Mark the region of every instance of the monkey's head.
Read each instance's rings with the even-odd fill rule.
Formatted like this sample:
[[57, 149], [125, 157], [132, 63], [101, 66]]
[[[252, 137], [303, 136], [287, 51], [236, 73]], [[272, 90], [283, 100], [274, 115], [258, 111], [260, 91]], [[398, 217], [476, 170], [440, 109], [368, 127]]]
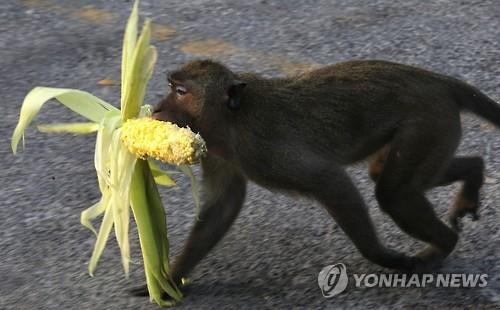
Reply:
[[241, 94], [246, 84], [238, 79], [234, 73], [219, 63], [208, 60], [198, 60], [189, 63], [168, 75], [168, 83], [170, 90], [168, 94], [154, 109], [153, 118], [164, 121], [169, 121], [183, 127], [188, 126], [195, 132], [199, 132], [206, 141], [208, 151], [226, 157], [230, 156], [228, 143], [229, 125], [229, 118], [239, 109]]

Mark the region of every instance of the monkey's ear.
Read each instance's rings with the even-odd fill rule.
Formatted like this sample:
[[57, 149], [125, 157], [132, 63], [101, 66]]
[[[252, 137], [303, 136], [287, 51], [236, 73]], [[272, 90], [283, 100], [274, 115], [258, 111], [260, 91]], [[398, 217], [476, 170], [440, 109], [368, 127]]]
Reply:
[[240, 106], [240, 100], [241, 94], [246, 85], [246, 83], [242, 81], [238, 80], [235, 80], [228, 90], [228, 98], [229, 96], [228, 105], [229, 109], [233, 110], [237, 110]]

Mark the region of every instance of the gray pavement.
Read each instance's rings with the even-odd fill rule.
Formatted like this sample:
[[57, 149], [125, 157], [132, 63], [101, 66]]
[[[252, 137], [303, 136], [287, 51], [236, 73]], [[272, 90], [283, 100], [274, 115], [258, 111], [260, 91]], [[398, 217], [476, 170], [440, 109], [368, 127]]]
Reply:
[[[94, 240], [93, 234], [79, 224], [80, 212], [98, 199], [99, 195], [93, 168], [93, 136], [47, 135], [30, 128], [26, 135], [26, 149], [14, 157], [10, 151], [10, 139], [23, 97], [33, 87], [39, 85], [76, 88], [88, 91], [110, 102], [119, 102], [119, 88], [100, 86], [97, 82], [103, 79], [119, 79], [120, 54], [122, 30], [132, 1], [2, 0], [0, 4], [0, 185], [0, 309], [156, 309], [147, 299], [128, 296], [126, 290], [144, 281], [137, 239], [132, 231], [134, 265], [128, 280], [123, 277], [116, 241], [110, 240], [94, 278], [89, 277], [86, 271]], [[386, 0], [330, 1], [226, 1], [142, 0], [141, 16], [151, 18], [155, 24], [155, 42], [161, 56], [147, 94], [147, 102], [155, 103], [165, 92], [165, 72], [189, 60], [200, 57], [211, 57], [222, 61], [237, 71], [256, 71], [269, 76], [291, 73], [314, 66], [352, 59], [386, 59], [419, 66], [461, 78], [476, 86], [495, 100], [500, 102], [500, 4], [498, 0], [472, 1], [390, 1]], [[488, 285], [483, 288], [356, 288], [352, 280], [345, 292], [330, 299], [323, 298], [317, 284], [317, 273], [326, 265], [343, 262], [350, 273], [375, 273], [390, 272], [363, 259], [339, 228], [315, 202], [266, 191], [251, 184], [245, 207], [230, 233], [192, 274], [192, 290], [179, 309], [300, 309], [332, 308], [369, 309], [472, 308], [499, 309], [500, 303], [500, 131], [476, 117], [463, 115], [464, 138], [458, 153], [482, 155], [486, 160], [487, 175], [479, 221], [464, 220], [463, 231], [457, 248], [439, 273], [488, 273]], [[194, 219], [194, 210], [186, 177], [178, 177], [180, 187], [163, 191], [173, 254], [178, 252]], [[372, 183], [368, 180], [365, 165], [361, 163], [348, 169], [364, 195], [381, 237], [390, 247], [407, 252], [416, 252], [423, 245], [401, 233], [387, 216], [381, 213], [374, 200]], [[432, 190], [428, 195], [436, 205], [436, 212], [444, 218], [458, 185]], [[80, 120], [58, 104], [48, 104], [37, 118], [38, 122]]]

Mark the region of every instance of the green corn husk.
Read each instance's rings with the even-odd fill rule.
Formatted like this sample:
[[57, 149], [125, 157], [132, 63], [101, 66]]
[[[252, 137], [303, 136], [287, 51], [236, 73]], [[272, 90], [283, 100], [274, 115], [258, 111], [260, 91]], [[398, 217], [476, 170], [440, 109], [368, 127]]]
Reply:
[[[138, 9], [138, 1], [136, 1], [127, 23], [123, 42], [121, 84], [121, 110], [88, 93], [72, 89], [36, 87], [26, 96], [21, 108], [19, 120], [12, 137], [12, 149], [15, 154], [19, 141], [24, 138], [24, 132], [41, 108], [44, 103], [52, 99], [56, 99], [70, 109], [91, 121], [90, 123], [78, 123], [39, 125], [38, 129], [43, 132], [65, 132], [85, 134], [97, 131], [94, 162], [99, 186], [102, 196], [98, 202], [81, 213], [81, 223], [95, 233], [97, 237], [89, 264], [89, 274], [93, 275], [99, 260], [113, 227], [121, 253], [124, 272], [128, 277], [130, 258], [129, 236], [130, 207], [137, 225], [145, 272], [150, 298], [162, 306], [170, 306], [182, 299], [182, 294], [170, 277], [169, 250], [164, 209], [156, 185], [174, 186], [175, 182], [151, 160], [142, 159], [131, 153], [121, 141], [121, 126], [128, 119], [147, 116], [151, 114], [149, 105], [142, 106], [147, 84], [152, 74], [157, 55], [154, 47], [150, 45], [151, 25], [149, 20], [146, 21], [139, 37], [137, 37]], [[189, 167], [184, 165], [180, 167], [183, 172], [191, 176], [195, 205], [200, 206], [196, 182]], [[92, 226], [92, 220], [103, 215], [101, 225], [98, 231]], [[173, 301], [162, 300], [163, 292], [172, 297]]]

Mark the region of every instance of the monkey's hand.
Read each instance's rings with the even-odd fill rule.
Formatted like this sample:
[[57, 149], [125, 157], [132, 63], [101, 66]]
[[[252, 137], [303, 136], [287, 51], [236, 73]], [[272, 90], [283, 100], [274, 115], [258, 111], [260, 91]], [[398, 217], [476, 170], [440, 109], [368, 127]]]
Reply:
[[[141, 286], [135, 287], [129, 290], [128, 291], [129, 294], [133, 296], [140, 297], [148, 297], [149, 293], [147, 285], [143, 285]], [[183, 295], [184, 297], [190, 291], [189, 286], [191, 282], [190, 280], [186, 278], [182, 278], [181, 282], [182, 283], [177, 285], [179, 289]], [[164, 293], [161, 298], [165, 300], [170, 300], [172, 299], [168, 294]]]

